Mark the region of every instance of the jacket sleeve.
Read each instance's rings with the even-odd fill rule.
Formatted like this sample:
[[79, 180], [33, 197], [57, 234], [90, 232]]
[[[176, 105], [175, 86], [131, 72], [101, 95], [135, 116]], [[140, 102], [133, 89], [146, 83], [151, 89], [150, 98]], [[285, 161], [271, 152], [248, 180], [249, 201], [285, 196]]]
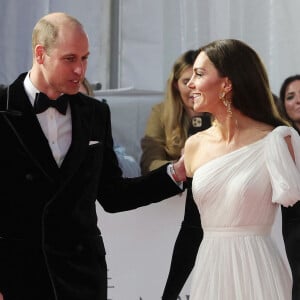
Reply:
[[[105, 122], [102, 121], [102, 131], [105, 130], [102, 153], [102, 164], [99, 168], [99, 181], [97, 195], [97, 199], [104, 209], [109, 212], [116, 212], [125, 211], [161, 201], [182, 192], [182, 190], [172, 179], [167, 172], [167, 164], [143, 176], [131, 178], [126, 178], [122, 177], [122, 172], [119, 166], [118, 160], [113, 148], [113, 142], [109, 109], [105, 117], [102, 113], [102, 118], [106, 118]], [[96, 123], [96, 127], [100, 127]]]

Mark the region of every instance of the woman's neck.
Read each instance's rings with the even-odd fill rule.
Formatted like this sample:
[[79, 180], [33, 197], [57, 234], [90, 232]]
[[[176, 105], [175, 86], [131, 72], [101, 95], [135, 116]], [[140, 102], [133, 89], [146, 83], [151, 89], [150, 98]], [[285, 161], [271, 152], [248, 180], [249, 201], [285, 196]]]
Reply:
[[227, 143], [229, 143], [235, 138], [239, 135], [240, 127], [244, 121], [244, 117], [240, 112], [236, 111], [235, 110], [232, 114], [228, 114], [228, 113], [224, 114], [216, 115], [214, 119], [213, 124], [219, 133], [220, 134], [220, 138]]

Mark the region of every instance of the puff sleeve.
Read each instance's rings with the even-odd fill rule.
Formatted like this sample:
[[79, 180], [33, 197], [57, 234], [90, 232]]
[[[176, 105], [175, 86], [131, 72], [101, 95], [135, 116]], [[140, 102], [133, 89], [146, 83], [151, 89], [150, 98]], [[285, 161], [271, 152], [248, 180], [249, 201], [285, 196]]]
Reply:
[[[272, 202], [281, 204], [286, 207], [289, 206], [293, 206], [296, 202], [300, 200], [300, 137], [296, 130], [291, 127], [283, 126], [279, 126], [272, 131], [268, 136], [266, 140], [266, 149], [265, 153], [266, 157], [266, 163], [270, 176], [273, 191], [272, 198]], [[291, 136], [292, 147], [293, 147], [295, 158], [295, 162], [291, 155], [285, 139], [286, 136]]]

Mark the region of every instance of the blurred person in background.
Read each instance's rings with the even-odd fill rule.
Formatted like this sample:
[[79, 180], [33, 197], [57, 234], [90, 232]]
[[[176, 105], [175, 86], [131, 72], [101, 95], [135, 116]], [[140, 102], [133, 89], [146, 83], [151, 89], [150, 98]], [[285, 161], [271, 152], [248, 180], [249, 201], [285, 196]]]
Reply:
[[[169, 75], [167, 82], [164, 99], [161, 103], [154, 105], [146, 126], [145, 135], [141, 141], [142, 153], [140, 163], [142, 174], [146, 174], [150, 171], [155, 169], [166, 163], [178, 160], [181, 155], [184, 144], [188, 136], [197, 132], [208, 128], [211, 124], [211, 118], [209, 113], [196, 113], [193, 109], [193, 99], [191, 95], [191, 90], [186, 86], [193, 73], [192, 66], [198, 52], [197, 50], [188, 50], [177, 58]], [[202, 231], [200, 217], [196, 206], [192, 197], [192, 192], [188, 186], [185, 207], [184, 218], [174, 246], [170, 269], [166, 284], [163, 293], [162, 300], [176, 300], [190, 273], [194, 265], [198, 248], [202, 238]]]
[[279, 101], [282, 113], [285, 118], [290, 121], [294, 128], [300, 133], [300, 74], [297, 74], [286, 78], [283, 82], [280, 89], [279, 97]]
[[[300, 300], [300, 203], [298, 202], [292, 207], [282, 207], [282, 221], [283, 235], [285, 246], [293, 277], [293, 293], [292, 300]], [[287, 119], [297, 131], [300, 134], [300, 74], [296, 74], [288, 77], [282, 83], [279, 94], [279, 98], [280, 106], [283, 117]], [[300, 152], [300, 149], [296, 150]]]

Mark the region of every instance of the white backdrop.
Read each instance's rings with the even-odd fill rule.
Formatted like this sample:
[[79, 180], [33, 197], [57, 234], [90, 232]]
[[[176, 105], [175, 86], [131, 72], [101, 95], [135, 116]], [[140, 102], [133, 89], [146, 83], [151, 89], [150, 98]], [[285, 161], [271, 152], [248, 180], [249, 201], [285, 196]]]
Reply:
[[151, 1], [121, 0], [121, 5], [120, 62], [120, 78], [119, 87], [133, 86], [137, 88], [158, 90], [163, 89], [166, 78], [173, 62], [178, 55], [189, 48], [196, 48], [213, 40], [223, 38], [235, 38], [243, 40], [254, 48], [261, 56], [266, 65], [269, 74], [271, 86], [274, 92], [278, 94], [280, 86], [285, 77], [300, 72], [300, 19], [298, 14], [300, 10], [300, 0], [294, 0], [201, 0], [155, 0]]
[[[298, 13], [300, 9], [300, 0], [153, 0], [21, 0], [0, 0], [1, 4], [0, 15], [0, 83], [9, 84], [19, 73], [28, 69], [31, 64], [31, 30], [36, 21], [44, 14], [55, 11], [64, 11], [78, 17], [84, 25], [90, 37], [91, 53], [87, 75], [91, 82], [101, 82], [104, 88], [116, 87], [120, 88], [129, 87], [148, 90], [163, 90], [168, 73], [175, 58], [184, 51], [191, 48], [196, 48], [212, 40], [222, 38], [235, 38], [242, 39], [256, 49], [263, 59], [268, 71], [273, 92], [278, 93], [280, 85], [285, 77], [299, 72], [300, 60], [300, 19]], [[118, 26], [112, 31], [112, 25]], [[112, 69], [114, 74], [109, 74]]]

